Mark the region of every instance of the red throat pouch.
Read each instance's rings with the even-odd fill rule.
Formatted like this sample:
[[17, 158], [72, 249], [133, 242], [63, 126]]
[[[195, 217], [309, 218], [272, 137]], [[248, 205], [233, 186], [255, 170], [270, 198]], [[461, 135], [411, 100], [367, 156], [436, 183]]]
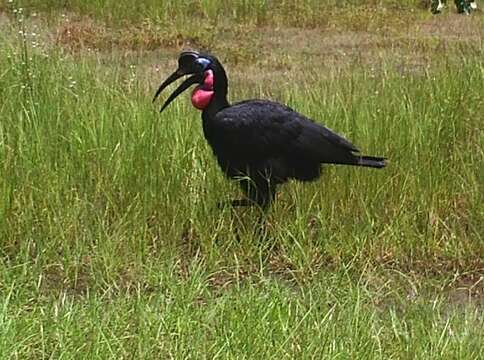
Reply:
[[214, 92], [212, 91], [203, 90], [200, 86], [197, 86], [194, 90], [191, 97], [192, 105], [196, 108], [200, 110], [202, 110], [206, 108], [212, 99]]
[[213, 85], [214, 81], [213, 74], [212, 70], [207, 70], [204, 75], [204, 81], [203, 85], [197, 86], [194, 90], [191, 97], [192, 105], [196, 108], [200, 110], [204, 109], [208, 106], [212, 99], [214, 94]]

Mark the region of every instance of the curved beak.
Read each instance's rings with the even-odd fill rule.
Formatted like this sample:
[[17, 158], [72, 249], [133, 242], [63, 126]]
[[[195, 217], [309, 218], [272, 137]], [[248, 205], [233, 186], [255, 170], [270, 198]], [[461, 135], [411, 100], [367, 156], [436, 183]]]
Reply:
[[184, 75], [179, 69], [178, 70], [171, 74], [160, 86], [156, 92], [152, 101], [153, 102], [154, 102], [162, 91], [169, 85], [176, 80]]
[[[203, 82], [202, 74], [195, 74], [184, 81], [168, 98], [160, 109], [160, 113], [178, 96], [192, 85], [194, 84]], [[162, 91], [168, 86], [175, 81], [186, 74], [185, 74], [179, 69], [168, 77], [160, 86], [154, 96], [153, 101], [154, 102]]]
[[192, 85], [198, 83], [203, 83], [203, 72], [212, 61], [202, 56], [197, 51], [185, 51], [180, 54], [178, 61], [179, 65], [177, 70], [168, 77], [160, 86], [154, 95], [153, 102], [154, 102], [163, 90], [172, 83], [183, 76], [192, 74], [194, 75], [187, 79], [170, 95], [161, 108], [160, 111], [161, 113], [175, 98]]

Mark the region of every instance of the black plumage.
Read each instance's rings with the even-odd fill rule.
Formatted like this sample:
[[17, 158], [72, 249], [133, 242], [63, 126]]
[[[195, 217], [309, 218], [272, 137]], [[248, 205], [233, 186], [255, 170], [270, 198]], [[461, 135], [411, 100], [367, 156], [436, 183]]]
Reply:
[[222, 170], [228, 177], [237, 179], [246, 195], [244, 199], [232, 201], [233, 205], [246, 205], [257, 204], [265, 209], [271, 203], [275, 196], [277, 186], [291, 179], [310, 181], [318, 178], [321, 173], [321, 167], [323, 163], [381, 168], [385, 166], [385, 159], [381, 157], [362, 156], [354, 145], [336, 133], [286, 106], [275, 102], [264, 100], [247, 100], [231, 105], [227, 102], [227, 89], [228, 85], [226, 73], [219, 61], [212, 55], [189, 51], [181, 53], [179, 60], [179, 69], [160, 86], [154, 98], [168, 85], [183, 75], [192, 74], [169, 98], [163, 106], [162, 110], [177, 96], [192, 84], [199, 83], [192, 96], [193, 105], [202, 110], [203, 129], [205, 137], [210, 145]]

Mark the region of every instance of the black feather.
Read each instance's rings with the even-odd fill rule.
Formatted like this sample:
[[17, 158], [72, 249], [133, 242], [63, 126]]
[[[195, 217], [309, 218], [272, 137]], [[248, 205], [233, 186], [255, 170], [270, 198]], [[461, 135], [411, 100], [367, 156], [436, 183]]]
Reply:
[[[249, 100], [230, 105], [227, 100], [227, 77], [222, 66], [215, 57], [205, 54], [212, 62], [211, 66], [214, 76], [214, 97], [202, 113], [204, 134], [212, 149], [222, 170], [228, 177], [239, 179], [241, 186], [249, 200], [263, 207], [267, 207], [274, 198], [277, 185], [291, 179], [306, 181], [317, 179], [321, 173], [321, 165], [325, 163], [380, 168], [385, 166], [385, 158], [360, 155], [358, 149], [343, 137], [286, 106], [275, 102], [264, 100]], [[236, 203], [246, 203], [241, 200]]]

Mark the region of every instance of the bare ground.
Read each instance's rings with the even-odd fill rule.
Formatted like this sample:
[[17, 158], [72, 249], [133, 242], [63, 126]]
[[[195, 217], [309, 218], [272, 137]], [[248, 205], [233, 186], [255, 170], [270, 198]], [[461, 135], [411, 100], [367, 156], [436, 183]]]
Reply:
[[[138, 76], [149, 81], [150, 86], [176, 66], [176, 55], [180, 50], [190, 48], [211, 50], [223, 60], [234, 82], [254, 85], [262, 82], [266, 85], [277, 84], [290, 72], [293, 80], [303, 79], [308, 82], [315, 78], [336, 73], [343, 69], [356, 66], [366, 68], [370, 71], [378, 70], [382, 65], [394, 65], [404, 74], [418, 72], [437, 62], [450, 59], [464, 51], [474, 54], [482, 54], [484, 23], [482, 13], [478, 12], [469, 17], [450, 13], [437, 16], [409, 17], [409, 22], [396, 21], [393, 25], [377, 26], [360, 26], [363, 30], [335, 21], [327, 26], [319, 28], [270, 27], [254, 28], [235, 27], [222, 29], [212, 28], [217, 34], [207, 43], [200, 34], [189, 35], [176, 32], [160, 33], [157, 28], [142, 25], [122, 28], [114, 28], [95, 20], [74, 14], [62, 14], [47, 21], [38, 15], [27, 20], [28, 35], [35, 31], [41, 47], [59, 49], [67, 55], [99, 58], [102, 65], [104, 58], [109, 65], [115, 59], [126, 66], [135, 65]], [[11, 26], [15, 22], [4, 13], [0, 13], [0, 27], [7, 36], [15, 37], [17, 30]]]

